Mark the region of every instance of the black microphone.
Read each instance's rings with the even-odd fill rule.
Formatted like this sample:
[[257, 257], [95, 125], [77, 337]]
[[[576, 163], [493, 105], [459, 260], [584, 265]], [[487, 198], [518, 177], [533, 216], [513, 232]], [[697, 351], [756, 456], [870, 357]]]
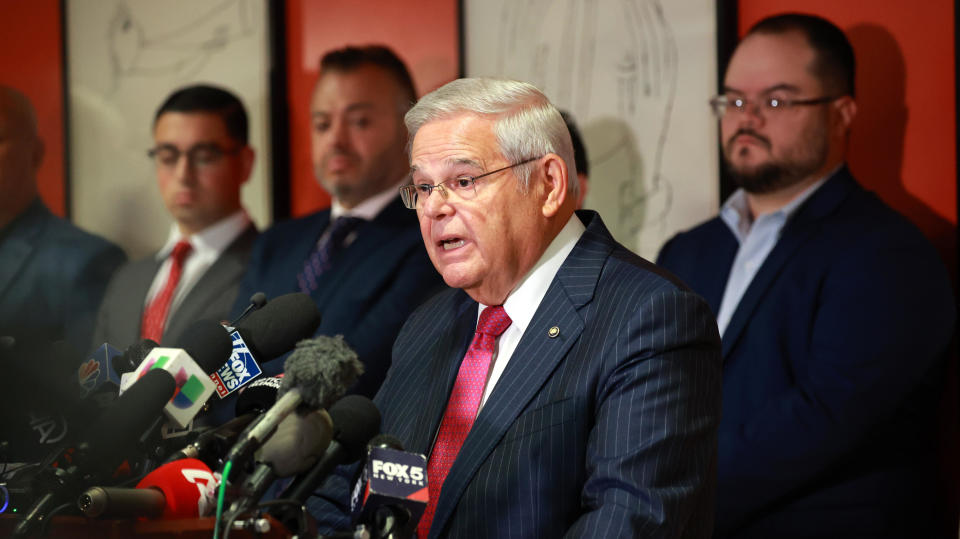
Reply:
[[236, 326], [238, 322], [247, 316], [247, 314], [254, 310], [262, 308], [267, 302], [266, 294], [262, 292], [256, 292], [250, 297], [248, 306], [245, 309], [238, 317], [229, 323], [230, 326]]
[[315, 303], [308, 295], [301, 293], [292, 293], [274, 298], [260, 309], [252, 312], [244, 320], [240, 321], [230, 334], [233, 348], [229, 361], [219, 367], [212, 378], [216, 385], [217, 394], [222, 399], [260, 375], [263, 371], [261, 365], [289, 352], [301, 340], [313, 335], [320, 323], [320, 313]]
[[[352, 463], [359, 459], [366, 445], [379, 432], [381, 419], [379, 411], [371, 400], [359, 395], [348, 395], [337, 402], [328, 410], [334, 425], [334, 436], [323, 456], [309, 471], [298, 476], [283, 492], [280, 498], [296, 502], [300, 506], [320, 486], [338, 465]], [[270, 511], [276, 518], [291, 530], [298, 526], [298, 513], [285, 506], [279, 506]]]
[[264, 495], [272, 483], [279, 478], [289, 477], [309, 470], [330, 444], [333, 431], [332, 419], [325, 410], [315, 410], [302, 415], [295, 413], [289, 415], [281, 421], [275, 432], [257, 453], [256, 458], [257, 463], [253, 471], [240, 485], [240, 496], [231, 507], [231, 512], [238, 514], [251, 509]]
[[285, 363], [285, 369], [278, 400], [242, 438], [231, 450], [226, 460], [238, 463], [246, 462], [250, 455], [268, 439], [281, 421], [295, 409], [302, 405], [308, 409], [325, 408], [341, 397], [363, 371], [363, 367], [356, 354], [345, 342], [341, 336], [330, 337], [321, 336], [299, 342]]
[[27, 535], [33, 531], [34, 526], [48, 517], [51, 510], [77, 497], [84, 488], [105, 481], [127, 453], [135, 447], [142, 426], [161, 414], [164, 406], [176, 389], [176, 384], [172, 376], [161, 370], [151, 370], [135, 383], [103, 413], [78, 448], [75, 463], [63, 468], [45, 468], [34, 480], [35, 487], [41, 493], [14, 530], [14, 536]]
[[213, 469], [221, 468], [221, 459], [236, 442], [242, 432], [255, 420], [276, 402], [282, 378], [278, 377], [269, 377], [256, 380], [241, 390], [238, 396], [235, 408], [236, 417], [217, 427], [209, 429], [199, 434], [195, 441], [168, 457], [165, 462], [169, 462], [186, 458], [197, 458]]
[[428, 502], [427, 461], [425, 455], [405, 452], [400, 441], [391, 436], [381, 434], [371, 441], [360, 478], [356, 483], [350, 499], [354, 524], [366, 526], [374, 539], [404, 539], [412, 537]]

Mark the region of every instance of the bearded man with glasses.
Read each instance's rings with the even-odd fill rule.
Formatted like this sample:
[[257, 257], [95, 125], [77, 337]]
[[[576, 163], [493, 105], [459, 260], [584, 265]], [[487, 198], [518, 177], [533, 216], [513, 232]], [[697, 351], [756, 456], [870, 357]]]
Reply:
[[[419, 538], [530, 537], [709, 537], [712, 528], [720, 378], [719, 339], [707, 304], [673, 277], [615, 242], [596, 211], [576, 211], [578, 187], [571, 136], [559, 112], [540, 91], [525, 82], [460, 78], [423, 97], [404, 117], [411, 137], [409, 184], [400, 188], [405, 206], [415, 213], [429, 258], [450, 289], [433, 297], [411, 315], [394, 344], [392, 367], [375, 401], [382, 414], [381, 430], [402, 439], [406, 450], [427, 455], [428, 505], [415, 526]], [[308, 504], [326, 531], [348, 529], [350, 520], [339, 509], [347, 506], [353, 470], [342, 468]]]
[[251, 174], [255, 152], [248, 144], [248, 121], [244, 106], [233, 93], [218, 87], [195, 85], [180, 89], [171, 94], [157, 110], [153, 124], [154, 146], [146, 152], [154, 164], [160, 195], [173, 221], [165, 244], [151, 256], [125, 265], [113, 276], [101, 307], [94, 336], [94, 346], [107, 342], [122, 349], [142, 339], [176, 344], [183, 331], [198, 319], [228, 319], [258, 231], [241, 205], [241, 188]]
[[719, 482], [716, 538], [937, 537], [942, 516], [937, 485], [936, 430], [940, 390], [955, 318], [950, 284], [938, 255], [917, 229], [855, 181], [844, 157], [855, 113], [853, 49], [840, 29], [820, 17], [785, 13], [756, 23], [734, 52], [724, 78], [724, 93], [709, 102], [720, 123], [723, 160], [739, 189], [725, 202], [718, 217], [668, 241], [657, 259], [706, 298], [717, 317], [723, 344], [723, 415], [719, 438]]

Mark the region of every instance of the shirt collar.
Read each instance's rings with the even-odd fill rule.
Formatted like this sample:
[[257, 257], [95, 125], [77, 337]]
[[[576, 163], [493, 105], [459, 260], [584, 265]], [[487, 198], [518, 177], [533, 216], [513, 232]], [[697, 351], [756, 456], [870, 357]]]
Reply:
[[187, 237], [182, 234], [177, 224], [173, 223], [166, 242], [156, 255], [156, 259], [162, 261], [170, 254], [177, 243], [182, 240], [189, 241], [194, 251], [198, 253], [218, 256], [248, 227], [251, 222], [249, 217], [245, 211], [241, 209], [225, 218], [199, 232]]
[[[512, 321], [511, 325], [517, 328], [522, 333], [529, 324], [537, 310], [551, 283], [562, 265], [586, 229], [575, 213], [551, 242], [541, 257], [504, 301], [503, 307]], [[480, 304], [478, 310], [478, 317], [486, 305]]]
[[333, 199], [331, 206], [331, 222], [336, 219], [343, 216], [358, 217], [368, 221], [372, 220], [390, 203], [399, 196], [399, 187], [408, 182], [406, 176], [399, 183], [365, 200], [353, 208], [349, 209], [344, 208], [338, 199]]
[[[741, 243], [749, 232], [755, 220], [750, 212], [746, 193], [742, 188], [738, 188], [724, 203], [720, 211], [720, 217], [731, 230]], [[762, 215], [758, 218], [775, 218], [785, 223], [809, 197], [813, 195], [826, 181], [842, 168], [843, 164], [841, 164], [799, 194], [786, 204], [777, 210], [768, 214]]]

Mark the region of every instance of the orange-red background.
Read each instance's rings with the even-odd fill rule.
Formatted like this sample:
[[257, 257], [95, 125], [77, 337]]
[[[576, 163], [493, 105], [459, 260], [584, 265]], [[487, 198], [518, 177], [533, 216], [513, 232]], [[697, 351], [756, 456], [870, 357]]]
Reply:
[[[850, 161], [854, 173], [867, 186], [918, 224], [936, 245], [956, 273], [957, 184], [954, 34], [954, 1], [929, 0], [919, 10], [916, 3], [895, 2], [812, 0], [739, 0], [739, 32], [760, 18], [777, 11], [800, 10], [824, 15], [848, 32], [858, 56], [858, 97], [860, 112], [851, 142]], [[327, 49], [349, 43], [358, 44], [380, 42], [393, 46], [412, 68], [421, 94], [456, 76], [458, 69], [457, 0], [427, 0], [412, 10], [403, 3], [386, 0], [356, 0], [349, 2], [311, 2], [307, 0], [290, 0], [286, 3], [287, 97], [290, 113], [291, 214], [300, 215], [329, 204], [329, 197], [313, 181], [309, 156], [308, 105], [319, 56]], [[41, 133], [47, 144], [47, 156], [39, 177], [41, 195], [56, 213], [64, 215], [67, 204], [65, 174], [61, 12], [59, 0], [5, 1], [0, 1], [0, 83], [16, 86], [29, 95], [38, 109]]]

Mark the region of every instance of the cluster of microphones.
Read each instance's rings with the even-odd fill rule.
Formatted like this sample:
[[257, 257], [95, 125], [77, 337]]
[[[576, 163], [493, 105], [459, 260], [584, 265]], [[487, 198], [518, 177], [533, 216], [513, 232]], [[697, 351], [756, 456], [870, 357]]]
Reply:
[[[97, 519], [184, 519], [214, 517], [214, 537], [227, 537], [231, 530], [241, 528], [264, 533], [277, 521], [298, 537], [317, 537], [304, 504], [339, 466], [360, 461], [351, 496], [353, 527], [337, 537], [411, 538], [427, 502], [426, 457], [404, 451], [400, 441], [380, 432], [380, 412], [368, 398], [345, 394], [362, 372], [362, 364], [341, 337], [312, 337], [321, 320], [315, 303], [306, 294], [290, 294], [267, 301], [263, 294], [255, 294], [248, 309], [234, 322], [198, 321], [171, 347], [145, 339], [122, 351], [105, 344], [81, 364], [68, 384], [57, 386], [58, 407], [66, 406], [64, 425], [26, 410], [17, 412], [29, 426], [26, 436], [7, 428], [0, 443], [0, 458], [9, 462], [20, 437], [39, 437], [47, 450], [43, 460], [11, 469], [5, 463], [0, 470], [0, 513], [17, 515], [13, 536], [42, 535], [55, 515], [79, 515]], [[235, 417], [219, 425], [201, 426], [205, 407], [236, 392]], [[286, 356], [281, 376], [262, 376], [261, 364]], [[12, 339], [0, 338], [0, 352], [15, 345]]]

